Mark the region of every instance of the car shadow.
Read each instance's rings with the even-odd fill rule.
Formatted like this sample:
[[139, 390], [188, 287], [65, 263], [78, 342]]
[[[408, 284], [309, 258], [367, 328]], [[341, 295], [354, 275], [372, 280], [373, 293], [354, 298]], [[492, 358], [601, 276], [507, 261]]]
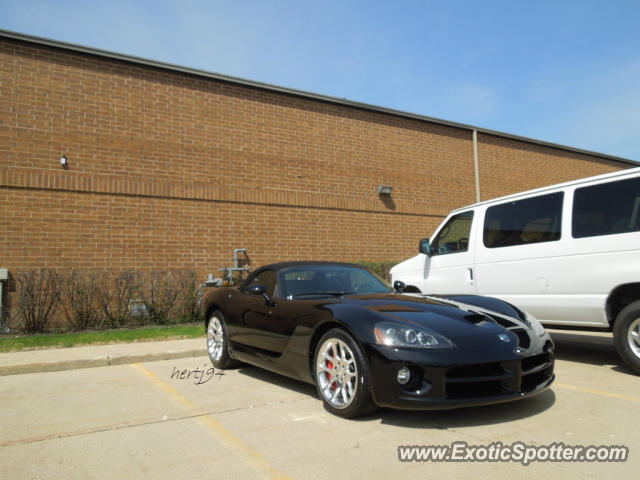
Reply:
[[238, 372], [254, 379], [268, 383], [274, 384], [301, 394], [305, 394], [317, 397], [315, 386], [307, 383], [284, 376], [273, 372], [249, 365], [245, 364], [237, 368]]
[[565, 330], [559, 331], [547, 329], [551, 336], [556, 348], [555, 353], [556, 359], [587, 364], [597, 366], [608, 367], [615, 371], [632, 375], [637, 376], [635, 372], [629, 368], [619, 356], [617, 352], [611, 335], [591, 335], [576, 331], [569, 331]]
[[[550, 408], [555, 402], [556, 397], [553, 391], [549, 389], [533, 397], [500, 404], [484, 406], [459, 408], [450, 410], [411, 411], [382, 408], [369, 415], [354, 419], [351, 421], [366, 422], [375, 421], [388, 425], [411, 428], [419, 428], [444, 429], [468, 426], [475, 426], [505, 423], [530, 417], [541, 413]], [[238, 368], [239, 373], [260, 381], [271, 383], [314, 398], [319, 399], [314, 385], [309, 384], [249, 365], [244, 365]], [[318, 407], [322, 408], [319, 400]]]

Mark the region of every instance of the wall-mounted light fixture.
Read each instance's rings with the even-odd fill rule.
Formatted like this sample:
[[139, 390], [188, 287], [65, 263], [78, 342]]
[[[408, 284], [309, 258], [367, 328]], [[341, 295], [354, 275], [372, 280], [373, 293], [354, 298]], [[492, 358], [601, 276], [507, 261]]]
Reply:
[[60, 160], [60, 165], [65, 169], [69, 168], [68, 167], [68, 164], [67, 157], [64, 155], [60, 157], [59, 162]]
[[390, 196], [392, 193], [393, 187], [391, 186], [379, 186], [378, 189], [378, 194], [381, 196]]

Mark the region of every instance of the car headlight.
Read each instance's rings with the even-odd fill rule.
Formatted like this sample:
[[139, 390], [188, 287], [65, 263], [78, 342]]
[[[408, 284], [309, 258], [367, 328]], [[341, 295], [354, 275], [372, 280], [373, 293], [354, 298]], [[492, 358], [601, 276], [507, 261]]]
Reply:
[[399, 347], [409, 347], [429, 349], [445, 349], [454, 348], [454, 344], [447, 338], [431, 330], [424, 327], [416, 327], [399, 325], [391, 322], [382, 322], [375, 325], [374, 329], [374, 333], [377, 343], [381, 345]]
[[526, 320], [530, 324], [531, 328], [535, 334], [539, 336], [543, 336], [546, 332], [544, 328], [540, 322], [532, 315], [524, 310]]

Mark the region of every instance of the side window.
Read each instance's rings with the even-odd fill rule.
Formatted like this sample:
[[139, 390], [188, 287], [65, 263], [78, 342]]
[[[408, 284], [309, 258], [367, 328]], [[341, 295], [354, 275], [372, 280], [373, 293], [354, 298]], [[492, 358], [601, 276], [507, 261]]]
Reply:
[[579, 238], [640, 231], [640, 177], [631, 179], [575, 189], [572, 217], [572, 237]]
[[309, 269], [302, 269], [300, 270], [290, 270], [281, 275], [281, 285], [280, 294], [285, 298], [290, 300], [298, 296], [306, 294], [318, 292], [319, 288], [318, 282], [319, 278], [316, 271]]
[[468, 211], [454, 216], [450, 218], [437, 235], [431, 246], [431, 256], [465, 252], [468, 250], [470, 233], [474, 211]]
[[266, 292], [269, 296], [273, 297], [275, 292], [276, 286], [276, 280], [277, 276], [275, 271], [271, 270], [265, 270], [254, 277], [250, 284], [262, 284], [266, 287]]
[[564, 192], [555, 193], [511, 202], [491, 207], [487, 209], [485, 217], [483, 235], [483, 243], [488, 248], [496, 248], [554, 241], [559, 240], [561, 236], [562, 208]]

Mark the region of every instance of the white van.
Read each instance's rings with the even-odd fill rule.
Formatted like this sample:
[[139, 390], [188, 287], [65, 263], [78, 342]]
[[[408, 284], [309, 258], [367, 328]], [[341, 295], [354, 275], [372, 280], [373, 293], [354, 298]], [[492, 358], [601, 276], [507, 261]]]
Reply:
[[477, 294], [501, 298], [532, 314], [547, 326], [565, 326], [613, 330], [617, 351], [633, 369], [640, 372], [640, 167], [511, 195], [452, 211], [431, 238], [421, 240], [418, 255], [394, 266], [391, 270], [392, 281], [400, 280], [406, 285], [405, 292], [419, 292], [431, 294]]

